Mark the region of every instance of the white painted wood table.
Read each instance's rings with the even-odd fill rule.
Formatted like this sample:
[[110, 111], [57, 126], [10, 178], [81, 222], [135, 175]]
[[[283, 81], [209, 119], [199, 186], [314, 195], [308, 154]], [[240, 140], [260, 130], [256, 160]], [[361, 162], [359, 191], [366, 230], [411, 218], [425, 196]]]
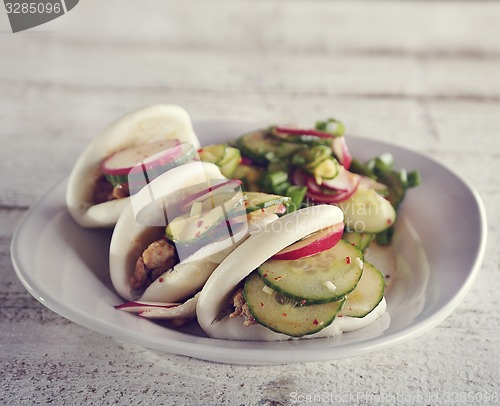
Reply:
[[[6, 14], [0, 10], [0, 390], [0, 404], [144, 404], [191, 405], [195, 404], [258, 405], [311, 404], [310, 397], [325, 393], [348, 405], [359, 394], [356, 404], [433, 404], [451, 402], [465, 404], [462, 393], [488, 405], [500, 395], [500, 317], [499, 306], [500, 276], [499, 181], [500, 135], [500, 2], [413, 2], [239, 1], [210, 0], [164, 1], [85, 0], [63, 17], [47, 24], [15, 35], [11, 33]], [[351, 132], [403, 145], [442, 161], [468, 180], [478, 190], [486, 206], [489, 233], [485, 260], [474, 286], [457, 310], [438, 326], [423, 335], [398, 346], [367, 355], [332, 362], [253, 367], [217, 364], [150, 350], [102, 335], [66, 320], [35, 301], [16, 278], [8, 252], [14, 228], [31, 205], [56, 181], [68, 174], [77, 156], [92, 138], [111, 121], [129, 110], [159, 102], [176, 103], [186, 108], [193, 118], [243, 118], [263, 121], [306, 122], [333, 115], [343, 119]]]

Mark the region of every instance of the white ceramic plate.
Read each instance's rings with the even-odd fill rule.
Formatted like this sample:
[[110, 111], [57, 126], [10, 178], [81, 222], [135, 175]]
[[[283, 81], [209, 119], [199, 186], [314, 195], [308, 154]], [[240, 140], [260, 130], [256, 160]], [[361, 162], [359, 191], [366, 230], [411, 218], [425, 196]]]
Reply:
[[[392, 346], [420, 334], [439, 323], [454, 310], [470, 288], [479, 269], [484, 252], [486, 236], [486, 222], [483, 206], [477, 193], [461, 179], [437, 162], [419, 154], [397, 146], [358, 137], [349, 137], [348, 142], [352, 154], [361, 159], [367, 159], [384, 152], [393, 153], [397, 166], [420, 170], [424, 182], [417, 188], [409, 191], [400, 212], [396, 243], [398, 273], [387, 296], [388, 313], [367, 328], [329, 339], [295, 340], [283, 342], [239, 342], [207, 338], [195, 323], [181, 329], [173, 329], [113, 308], [122, 301], [114, 291], [108, 273], [108, 247], [111, 234], [110, 230], [85, 230], [75, 224], [65, 209], [66, 181], [62, 181], [50, 190], [29, 211], [18, 227], [12, 240], [11, 255], [18, 277], [31, 294], [47, 307], [68, 319], [86, 327], [117, 338], [158, 350], [217, 362], [241, 364], [268, 364], [330, 360], [354, 356]], [[227, 140], [256, 127], [250, 123], [225, 121], [206, 121], [194, 124], [200, 139], [206, 144]]]

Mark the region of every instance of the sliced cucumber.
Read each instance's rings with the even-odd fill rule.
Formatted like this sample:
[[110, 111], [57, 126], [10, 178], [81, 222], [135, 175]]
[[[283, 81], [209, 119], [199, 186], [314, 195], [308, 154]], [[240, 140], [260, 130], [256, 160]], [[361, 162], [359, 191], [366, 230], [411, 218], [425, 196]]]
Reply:
[[299, 149], [303, 148], [303, 145], [299, 144], [284, 142], [272, 137], [267, 130], [258, 130], [244, 135], [237, 140], [236, 145], [241, 151], [243, 155], [247, 156], [255, 162], [262, 164], [286, 158]]
[[247, 165], [239, 164], [236, 168], [233, 174], [233, 178], [240, 179], [243, 183], [243, 189], [248, 192], [249, 191], [258, 191], [260, 188], [258, 184], [260, 179], [264, 175], [264, 170], [262, 167], [251, 165]]
[[266, 285], [287, 296], [300, 300], [305, 300], [309, 303], [322, 303], [339, 300], [354, 289], [362, 274], [363, 255], [358, 248], [341, 239], [335, 246], [318, 254], [295, 260], [277, 260], [269, 259], [259, 267], [258, 271]]
[[201, 214], [191, 217], [189, 213], [176, 218], [168, 224], [165, 233], [167, 238], [175, 244], [186, 245], [194, 245], [199, 244], [209, 238], [211, 234], [220, 224], [228, 222], [232, 218], [240, 215], [245, 212], [236, 209], [240, 206], [243, 210], [243, 204], [244, 196], [240, 191], [232, 194], [229, 198], [227, 194], [221, 193], [214, 196], [220, 200], [218, 205], [214, 207], [213, 202], [211, 197], [208, 202], [202, 202], [202, 207], [207, 208], [215, 207], [201, 213]]
[[339, 314], [340, 315], [360, 318], [365, 316], [368, 314], [379, 304], [383, 297], [385, 284], [383, 274], [371, 264], [365, 261], [363, 269], [363, 274], [356, 287], [352, 292], [348, 294], [343, 307]]
[[315, 179], [317, 184], [321, 184], [323, 181], [323, 179], [332, 179], [336, 177], [339, 173], [339, 166], [338, 161], [331, 157], [328, 157], [317, 165], [311, 172]]
[[302, 149], [292, 156], [292, 164], [302, 167], [310, 171], [314, 170], [318, 165], [326, 159], [332, 156], [332, 150], [330, 147], [323, 145], [318, 145], [310, 148], [306, 148]]
[[288, 298], [271, 289], [267, 288], [262, 279], [255, 271], [246, 278], [244, 289], [244, 296], [249, 308], [251, 314], [258, 323], [274, 331], [295, 337], [299, 337], [317, 332], [331, 324], [340, 310], [345, 299], [337, 301], [321, 304], [311, 305], [303, 305], [301, 301]]
[[291, 201], [290, 197], [276, 195], [258, 192], [247, 192], [245, 194], [247, 198], [245, 204], [247, 213], [250, 213], [254, 211], [263, 209], [267, 208], [271, 206], [282, 204], [287, 204]]
[[201, 161], [217, 164], [223, 160], [226, 154], [226, 150], [227, 148], [226, 144], [212, 144], [214, 145], [209, 145], [202, 148], [198, 150], [198, 153]]
[[204, 147], [198, 150], [201, 161], [210, 162], [215, 164], [220, 167], [222, 173], [226, 178], [231, 178], [236, 168], [241, 163], [241, 156], [240, 151], [236, 148], [227, 146], [226, 144], [212, 144]]
[[337, 204], [340, 209], [344, 212], [344, 220], [349, 229], [357, 232], [376, 233], [383, 231], [393, 225], [396, 219], [396, 212], [390, 202], [378, 194], [375, 190], [358, 187], [355, 193], [349, 198]]
[[358, 246], [359, 249], [364, 253], [375, 236], [375, 234], [369, 233], [360, 233], [352, 231], [348, 231], [343, 233], [342, 239], [343, 239]]
[[236, 148], [231, 147], [227, 147], [226, 150], [225, 155], [221, 161], [216, 164], [220, 167], [222, 175], [228, 178], [232, 178], [236, 169], [241, 162], [241, 155], [240, 151]]

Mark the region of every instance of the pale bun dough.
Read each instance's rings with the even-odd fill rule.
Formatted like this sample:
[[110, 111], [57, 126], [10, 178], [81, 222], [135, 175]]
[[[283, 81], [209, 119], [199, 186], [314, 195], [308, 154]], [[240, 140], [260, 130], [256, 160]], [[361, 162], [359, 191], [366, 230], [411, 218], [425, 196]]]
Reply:
[[115, 225], [119, 215], [128, 203], [129, 198], [119, 199], [94, 205], [93, 196], [96, 178], [100, 175], [99, 167], [103, 159], [120, 150], [131, 146], [163, 139], [178, 139], [183, 143], [190, 143], [199, 148], [199, 141], [192, 127], [190, 118], [186, 111], [180, 107], [173, 105], [153, 105], [130, 113], [119, 119], [91, 142], [79, 157], [69, 177], [66, 198], [66, 202], [69, 212], [76, 222], [84, 227], [111, 227]]

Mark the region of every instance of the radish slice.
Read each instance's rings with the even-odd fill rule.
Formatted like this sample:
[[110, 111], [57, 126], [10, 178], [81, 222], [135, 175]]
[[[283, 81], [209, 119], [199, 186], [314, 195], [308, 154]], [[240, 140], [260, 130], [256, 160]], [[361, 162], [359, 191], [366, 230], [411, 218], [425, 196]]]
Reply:
[[133, 313], [140, 313], [148, 310], [159, 309], [168, 309], [176, 307], [180, 305], [180, 303], [174, 303], [152, 302], [129, 301], [116, 306], [114, 307], [117, 309], [122, 310]]
[[185, 320], [193, 318], [196, 316], [196, 307], [199, 295], [199, 292], [195, 296], [189, 299], [183, 303], [177, 306], [173, 307], [153, 307], [149, 308], [144, 311], [139, 313], [139, 316], [150, 319]]
[[340, 166], [338, 175], [332, 179], [323, 180], [320, 186], [332, 190], [342, 192], [347, 192], [353, 189], [360, 180], [360, 176], [351, 172]]
[[[292, 182], [297, 185], [302, 186], [307, 186], [306, 196], [317, 203], [335, 204], [343, 201], [349, 198], [357, 189], [360, 183], [361, 177], [346, 170], [339, 173], [336, 178], [328, 181], [323, 181], [321, 186], [317, 184], [314, 178], [298, 168], [292, 174]], [[321, 187], [326, 186], [324, 182], [329, 182], [330, 187]], [[337, 181], [336, 180], [338, 176], [342, 176]]]
[[195, 296], [182, 303], [143, 302], [131, 301], [114, 307], [117, 309], [126, 311], [131, 313], [135, 313], [142, 317], [152, 319], [188, 319], [196, 317], [196, 306], [199, 294], [198, 292]]
[[295, 185], [300, 186], [304, 186], [306, 183], [306, 176], [305, 172], [299, 169], [295, 169], [292, 174], [292, 181]]
[[353, 158], [348, 149], [346, 141], [344, 136], [340, 137], [333, 138], [332, 144], [332, 148], [335, 155], [340, 163], [345, 169], [349, 169], [352, 162]]
[[[179, 157], [182, 151], [179, 147], [180, 143], [177, 139], [174, 140], [161, 140], [145, 144], [137, 145], [116, 152], [104, 160], [100, 166], [104, 174], [115, 175], [128, 175], [133, 168], [138, 168], [138, 164], [142, 164], [145, 160], [146, 169], [159, 167], [168, 163]], [[140, 166], [137, 171], [145, 171]]]
[[298, 136], [302, 135], [315, 136], [321, 138], [336, 138], [338, 137], [330, 133], [317, 130], [313, 129], [302, 129], [287, 127], [276, 126], [273, 130], [276, 134], [283, 135], [298, 135]]
[[240, 162], [242, 165], [253, 166], [255, 165], [255, 162], [251, 159], [247, 157], [243, 156], [242, 155], [241, 162]]
[[231, 179], [229, 180], [212, 180], [213, 185], [206, 188], [189, 196], [182, 200], [181, 205], [183, 211], [187, 210], [189, 206], [195, 202], [201, 202], [213, 196], [215, 191], [218, 191], [215, 193], [232, 192], [236, 191], [242, 185], [242, 181], [238, 179]]
[[340, 240], [343, 234], [344, 227], [344, 223], [342, 222], [321, 230], [291, 245], [280, 251], [272, 257], [272, 259], [281, 260], [294, 260], [314, 255], [334, 247]]
[[318, 203], [328, 203], [330, 204], [339, 203], [347, 199], [352, 196], [357, 189], [359, 185], [360, 181], [360, 177], [354, 177], [355, 181], [352, 186], [352, 187], [347, 190], [339, 192], [328, 192], [328, 190], [323, 189], [316, 183], [312, 177], [307, 177], [307, 187], [308, 185], [307, 195], [310, 199]]

